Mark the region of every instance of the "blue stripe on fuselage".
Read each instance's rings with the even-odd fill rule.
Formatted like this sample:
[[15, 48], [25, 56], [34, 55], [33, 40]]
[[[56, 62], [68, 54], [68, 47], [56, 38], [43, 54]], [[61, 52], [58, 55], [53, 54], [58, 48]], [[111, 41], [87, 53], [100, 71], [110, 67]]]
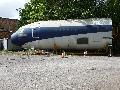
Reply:
[[[68, 36], [72, 35], [85, 34], [90, 33], [105, 32], [112, 31], [112, 25], [89, 25], [85, 26], [68, 26], [52, 27], [47, 27], [33, 28], [34, 29], [35, 29], [33, 34], [34, 38], [32, 36], [32, 28], [28, 28], [24, 29], [24, 33], [28, 34], [27, 35], [26, 37], [19, 37], [19, 40], [17, 44], [20, 45], [22, 45], [28, 42], [32, 42], [32, 41], [45, 39], [57, 37]], [[35, 37], [39, 37], [40, 38], [35, 38]]]

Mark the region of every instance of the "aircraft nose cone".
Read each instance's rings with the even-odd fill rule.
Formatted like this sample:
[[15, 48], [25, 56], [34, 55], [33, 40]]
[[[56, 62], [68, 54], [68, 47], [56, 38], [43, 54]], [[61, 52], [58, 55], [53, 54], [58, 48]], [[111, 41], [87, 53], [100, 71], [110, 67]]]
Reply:
[[11, 42], [16, 45], [18, 45], [19, 41], [18, 40], [18, 34], [17, 33], [13, 33], [11, 36]]

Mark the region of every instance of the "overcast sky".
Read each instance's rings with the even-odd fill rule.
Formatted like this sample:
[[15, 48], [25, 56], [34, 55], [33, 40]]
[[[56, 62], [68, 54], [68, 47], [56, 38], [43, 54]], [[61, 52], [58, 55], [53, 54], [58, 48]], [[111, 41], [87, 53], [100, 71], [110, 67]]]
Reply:
[[8, 18], [15, 19], [19, 19], [19, 12], [15, 9], [24, 8], [24, 4], [30, 0], [0, 0], [0, 17]]

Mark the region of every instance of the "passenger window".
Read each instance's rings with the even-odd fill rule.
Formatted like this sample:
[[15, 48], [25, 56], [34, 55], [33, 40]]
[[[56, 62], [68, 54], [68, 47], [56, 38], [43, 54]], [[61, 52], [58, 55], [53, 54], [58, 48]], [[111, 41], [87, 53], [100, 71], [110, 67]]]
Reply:
[[77, 40], [77, 44], [88, 44], [88, 38], [86, 37], [82, 37], [84, 38], [78, 38]]

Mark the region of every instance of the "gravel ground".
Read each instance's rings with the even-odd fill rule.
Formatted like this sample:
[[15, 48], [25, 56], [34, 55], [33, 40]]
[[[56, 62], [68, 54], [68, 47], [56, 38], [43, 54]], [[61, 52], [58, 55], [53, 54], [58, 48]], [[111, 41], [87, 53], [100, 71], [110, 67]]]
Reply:
[[10, 54], [12, 55], [0, 55], [0, 90], [120, 90], [120, 57], [116, 57], [98, 56], [85, 56], [87, 57], [79, 56], [68, 56], [65, 58], [61, 58], [61, 56], [49, 56], [51, 57], [43, 56], [34, 56], [34, 55], [29, 57], [25, 56], [15, 55]]

